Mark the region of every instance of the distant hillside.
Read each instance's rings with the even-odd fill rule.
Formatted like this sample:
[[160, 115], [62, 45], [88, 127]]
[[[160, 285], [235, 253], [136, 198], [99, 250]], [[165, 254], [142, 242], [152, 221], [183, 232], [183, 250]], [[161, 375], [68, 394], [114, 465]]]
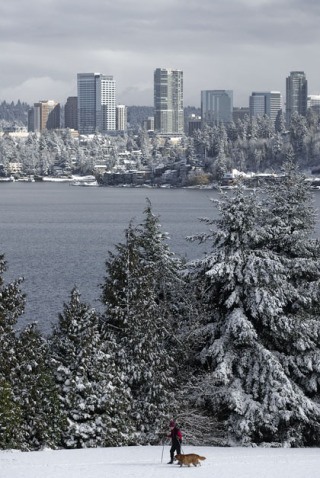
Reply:
[[18, 101], [17, 103], [12, 102], [10, 103], [3, 101], [0, 104], [0, 120], [4, 128], [7, 122], [8, 127], [13, 125], [20, 126], [27, 126], [28, 118], [28, 111], [30, 107], [27, 103]]
[[149, 117], [154, 115], [154, 108], [151, 106], [128, 106], [127, 111], [127, 117], [130, 128], [135, 129], [136, 129], [143, 126], [143, 122]]

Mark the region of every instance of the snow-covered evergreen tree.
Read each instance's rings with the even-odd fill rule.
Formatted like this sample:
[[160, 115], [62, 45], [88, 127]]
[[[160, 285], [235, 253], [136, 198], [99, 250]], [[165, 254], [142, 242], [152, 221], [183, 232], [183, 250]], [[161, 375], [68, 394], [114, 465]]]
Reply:
[[266, 226], [268, 233], [269, 247], [283, 255], [286, 254], [290, 258], [301, 257], [306, 255], [316, 257], [318, 252], [319, 242], [315, 240], [311, 240], [311, 236], [314, 230], [316, 218], [316, 212], [313, 205], [312, 192], [305, 179], [305, 176], [299, 173], [296, 165], [292, 158], [284, 163], [283, 176], [280, 184], [265, 186], [266, 192], [264, 208], [268, 219]]
[[102, 342], [100, 338], [99, 327], [99, 319], [94, 309], [81, 302], [79, 291], [75, 287], [71, 293], [70, 303], [64, 305], [64, 312], [60, 314], [58, 324], [54, 329], [50, 342], [53, 367], [59, 393], [61, 410], [66, 420], [66, 426], [63, 432], [62, 445], [69, 448], [76, 448], [100, 446], [116, 446], [126, 444], [130, 433], [129, 421], [126, 417], [130, 408], [129, 394], [120, 374], [116, 371], [113, 359], [115, 353], [111, 340]]
[[2, 378], [0, 380], [0, 449], [6, 449], [19, 448], [23, 447], [23, 440], [21, 435], [22, 420], [20, 408], [15, 399], [11, 384]]
[[[285, 176], [281, 183], [281, 188], [273, 187], [267, 191], [265, 213], [268, 218], [266, 227], [269, 246], [275, 253], [280, 254], [286, 267], [287, 282], [291, 300], [287, 303], [285, 313], [287, 318], [274, 323], [272, 327], [272, 335], [283, 364], [288, 370], [295, 381], [310, 397], [316, 398], [318, 394], [318, 379], [320, 354], [318, 336], [320, 332], [319, 317], [320, 253], [320, 245], [319, 240], [313, 237], [315, 222], [315, 210], [313, 206], [311, 191], [303, 175], [299, 174], [295, 165], [288, 162], [285, 166]], [[289, 330], [293, 333], [291, 337], [287, 335]]]
[[282, 110], [279, 110], [279, 111], [276, 118], [275, 124], [275, 128], [276, 132], [281, 134], [285, 132], [286, 130], [286, 123], [284, 114]]
[[304, 165], [307, 160], [305, 140], [307, 136], [307, 131], [308, 131], [306, 118], [304, 116], [300, 115], [296, 112], [294, 112], [291, 117], [289, 130], [290, 134], [291, 145], [292, 145], [296, 158], [299, 162], [300, 165]]
[[186, 303], [187, 299], [184, 294], [185, 290], [185, 284], [181, 274], [182, 263], [180, 259], [171, 251], [167, 242], [169, 238], [168, 233], [162, 232], [159, 218], [153, 213], [151, 203], [149, 199], [146, 200], [147, 205], [144, 211], [144, 219], [138, 228], [141, 239], [141, 244], [140, 253], [145, 265], [148, 266], [149, 276], [152, 286], [156, 293], [157, 301], [161, 307], [163, 315], [168, 319], [173, 318], [177, 322], [185, 315]]
[[193, 262], [190, 266], [190, 273], [207, 312], [202, 324], [192, 335], [196, 346], [195, 357], [202, 375], [193, 394], [194, 403], [200, 404], [228, 426], [230, 437], [243, 444], [273, 442], [295, 446], [319, 443], [318, 435], [320, 415], [320, 408], [318, 404], [318, 389], [320, 382], [320, 325], [316, 303], [320, 269], [317, 257], [318, 245], [310, 236], [313, 215], [303, 183], [297, 175], [291, 174], [286, 181], [269, 190], [266, 197], [248, 193], [240, 189], [232, 196], [224, 194], [218, 204], [220, 215], [217, 220], [204, 220], [211, 228], [209, 232], [193, 238], [201, 241], [212, 240], [212, 252], [204, 258]]
[[17, 337], [15, 329], [18, 319], [23, 314], [25, 303], [25, 297], [20, 288], [22, 279], [6, 284], [3, 278], [3, 275], [7, 268], [6, 262], [3, 255], [0, 255], [0, 358], [0, 432], [0, 447], [6, 448], [12, 447], [18, 448], [22, 446], [21, 425], [21, 414], [14, 388], [16, 381], [16, 369], [18, 361], [17, 356]]
[[63, 422], [60, 411], [58, 395], [56, 389], [53, 374], [49, 364], [49, 354], [47, 340], [43, 337], [35, 324], [31, 324], [24, 329], [19, 337], [16, 353], [17, 363], [15, 372], [16, 378], [14, 386], [14, 390], [16, 398], [16, 402], [19, 406], [21, 417], [21, 431], [23, 443], [22, 448], [28, 450], [39, 449], [45, 447], [55, 448], [60, 442], [61, 430], [63, 426]]
[[179, 262], [170, 251], [166, 242], [166, 235], [161, 232], [159, 220], [152, 212], [150, 201], [145, 211], [145, 221], [135, 228], [131, 222], [125, 232], [126, 240], [123, 244], [117, 244], [115, 253], [110, 253], [106, 264], [107, 276], [102, 287], [102, 302], [106, 305], [105, 320], [103, 326], [105, 335], [115, 337], [119, 347], [117, 361], [131, 390], [132, 398], [132, 417], [141, 443], [156, 442], [161, 435], [163, 425], [174, 405], [175, 372], [180, 365], [176, 355], [177, 345], [174, 339], [176, 327], [183, 307], [181, 291], [183, 290], [182, 283], [179, 273]]

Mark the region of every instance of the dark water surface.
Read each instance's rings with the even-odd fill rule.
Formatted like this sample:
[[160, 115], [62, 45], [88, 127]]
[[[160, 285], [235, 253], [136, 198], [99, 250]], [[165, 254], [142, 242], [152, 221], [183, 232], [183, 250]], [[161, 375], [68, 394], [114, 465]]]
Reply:
[[21, 288], [27, 295], [26, 311], [20, 322], [21, 326], [35, 319], [43, 331], [50, 331], [63, 307], [63, 303], [69, 300], [70, 291], [75, 285], [79, 288], [83, 300], [99, 309], [100, 285], [105, 275], [105, 260], [115, 244], [124, 240], [124, 231], [132, 218], [136, 224], [142, 220], [147, 197], [150, 199], [154, 213], [159, 215], [163, 231], [169, 233], [170, 238], [168, 242], [174, 252], [188, 259], [201, 256], [204, 250], [196, 244], [186, 241], [185, 237], [205, 230], [205, 226], [197, 220], [202, 216], [213, 217], [216, 213], [210, 199], [217, 196], [217, 192], [209, 190], [167, 189], [149, 189], [82, 187], [73, 187], [66, 183], [0, 183], [0, 252], [4, 254], [9, 269], [5, 276], [6, 281], [23, 276], [25, 280]]
[[[198, 221], [199, 216], [216, 217], [217, 213], [209, 198], [218, 198], [218, 192], [211, 190], [174, 189], [149, 189], [82, 187], [73, 187], [66, 183], [0, 183], [0, 253], [5, 254], [9, 271], [5, 275], [6, 281], [23, 276], [25, 280], [21, 287], [27, 295], [26, 312], [19, 322], [21, 326], [36, 320], [43, 331], [48, 332], [62, 310], [64, 302], [68, 302], [71, 290], [76, 285], [81, 293], [82, 299], [98, 309], [102, 306], [99, 301], [100, 290], [99, 286], [103, 281], [105, 273], [105, 260], [115, 244], [124, 241], [124, 231], [132, 218], [136, 224], [142, 220], [147, 197], [150, 199], [154, 213], [159, 215], [163, 231], [169, 233], [170, 239], [168, 243], [174, 252], [188, 259], [202, 256], [206, 248], [210, 249], [209, 244], [201, 247], [197, 244], [186, 241], [186, 237], [206, 230], [206, 226]], [[315, 206], [320, 208], [320, 191], [314, 191]], [[319, 234], [320, 224], [318, 219], [316, 234]]]

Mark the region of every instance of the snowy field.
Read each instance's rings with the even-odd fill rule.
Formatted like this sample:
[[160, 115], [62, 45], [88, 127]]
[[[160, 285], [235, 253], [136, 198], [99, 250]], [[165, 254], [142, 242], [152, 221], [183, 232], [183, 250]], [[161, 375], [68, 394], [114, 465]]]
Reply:
[[314, 478], [320, 476], [320, 449], [281, 449], [259, 448], [184, 447], [184, 453], [194, 452], [207, 457], [200, 467], [183, 467], [166, 464], [169, 460], [169, 447], [165, 445], [162, 463], [161, 461], [163, 447], [139, 447], [105, 448], [77, 450], [68, 450], [32, 452], [0, 451], [0, 478], [161, 478], [186, 476], [190, 478], [198, 477], [205, 478]]

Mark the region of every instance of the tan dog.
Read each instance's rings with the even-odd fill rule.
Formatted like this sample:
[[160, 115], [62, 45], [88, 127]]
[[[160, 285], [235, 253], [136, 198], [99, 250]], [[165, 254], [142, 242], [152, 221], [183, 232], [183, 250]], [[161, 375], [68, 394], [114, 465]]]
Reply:
[[179, 462], [180, 466], [185, 465], [189, 467], [191, 466], [189, 465], [195, 465], [193, 466], [201, 465], [200, 460], [204, 460], [207, 458], [193, 453], [191, 454], [177, 454], [175, 457], [175, 459]]

